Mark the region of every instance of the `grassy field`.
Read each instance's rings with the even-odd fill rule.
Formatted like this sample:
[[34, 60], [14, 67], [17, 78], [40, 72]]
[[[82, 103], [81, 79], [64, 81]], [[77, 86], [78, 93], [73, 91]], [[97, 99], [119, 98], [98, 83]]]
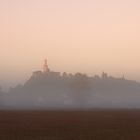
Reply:
[[118, 110], [114, 111], [104, 110], [96, 111], [98, 110], [94, 111], [0, 111], [0, 140], [140, 140], [140, 111], [136, 110]]

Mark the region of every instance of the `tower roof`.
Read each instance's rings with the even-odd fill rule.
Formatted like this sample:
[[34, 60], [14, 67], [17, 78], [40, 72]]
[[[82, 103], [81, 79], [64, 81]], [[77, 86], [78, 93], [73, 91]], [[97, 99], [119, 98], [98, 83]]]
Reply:
[[43, 71], [44, 73], [48, 73], [49, 71], [48, 63], [47, 59], [44, 60]]

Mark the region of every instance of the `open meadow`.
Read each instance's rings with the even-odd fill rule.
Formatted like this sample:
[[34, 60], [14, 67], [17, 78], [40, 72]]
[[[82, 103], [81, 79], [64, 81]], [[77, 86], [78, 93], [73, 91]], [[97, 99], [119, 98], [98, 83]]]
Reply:
[[140, 111], [138, 110], [96, 110], [92, 111], [0, 111], [0, 140], [140, 140]]

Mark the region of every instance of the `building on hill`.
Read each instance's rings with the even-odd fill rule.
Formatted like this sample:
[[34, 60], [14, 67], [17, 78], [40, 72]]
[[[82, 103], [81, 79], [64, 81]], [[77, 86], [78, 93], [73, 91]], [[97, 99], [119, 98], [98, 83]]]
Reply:
[[50, 72], [50, 68], [49, 70], [47, 59], [45, 59], [44, 62], [43, 69], [43, 73], [49, 73]]
[[42, 71], [40, 70], [33, 72], [32, 76], [30, 78], [25, 84], [26, 85], [31, 85], [35, 83], [37, 83], [41, 81], [41, 82], [45, 81], [43, 82], [50, 81], [54, 81], [58, 79], [61, 75], [60, 72], [58, 72], [50, 71], [49, 66], [48, 68], [47, 60], [44, 61], [43, 70]]
[[50, 71], [49, 67], [48, 66], [47, 59], [44, 60], [43, 71], [37, 71], [33, 72], [33, 75], [31, 76], [36, 77], [41, 77], [46, 75], [50, 77], [50, 76], [53, 77], [59, 77], [60, 76], [60, 72], [56, 72]]
[[50, 71], [48, 74], [48, 76], [53, 78], [57, 78], [61, 76], [60, 73], [61, 72], [56, 72]]
[[104, 79], [108, 78], [108, 74], [104, 72], [102, 74], [102, 78]]
[[42, 74], [42, 71], [37, 71], [33, 72], [33, 75], [31, 76], [36, 77], [37, 77], [40, 76], [38, 77], [42, 76], [43, 72]]

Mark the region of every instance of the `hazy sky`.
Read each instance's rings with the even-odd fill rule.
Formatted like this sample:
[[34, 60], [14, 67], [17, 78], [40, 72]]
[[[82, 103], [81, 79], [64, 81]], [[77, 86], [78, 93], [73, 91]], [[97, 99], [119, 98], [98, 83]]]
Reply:
[[62, 71], [74, 72], [79, 71], [94, 75], [95, 73], [100, 74], [103, 70], [113, 75], [120, 76], [124, 73], [128, 78], [140, 80], [140, 4], [140, 0], [0, 0], [0, 73], [1, 83], [10, 83], [14, 78], [13, 82], [27, 79], [34, 70], [42, 69], [43, 58], [48, 58], [50, 68], [56, 71]]

